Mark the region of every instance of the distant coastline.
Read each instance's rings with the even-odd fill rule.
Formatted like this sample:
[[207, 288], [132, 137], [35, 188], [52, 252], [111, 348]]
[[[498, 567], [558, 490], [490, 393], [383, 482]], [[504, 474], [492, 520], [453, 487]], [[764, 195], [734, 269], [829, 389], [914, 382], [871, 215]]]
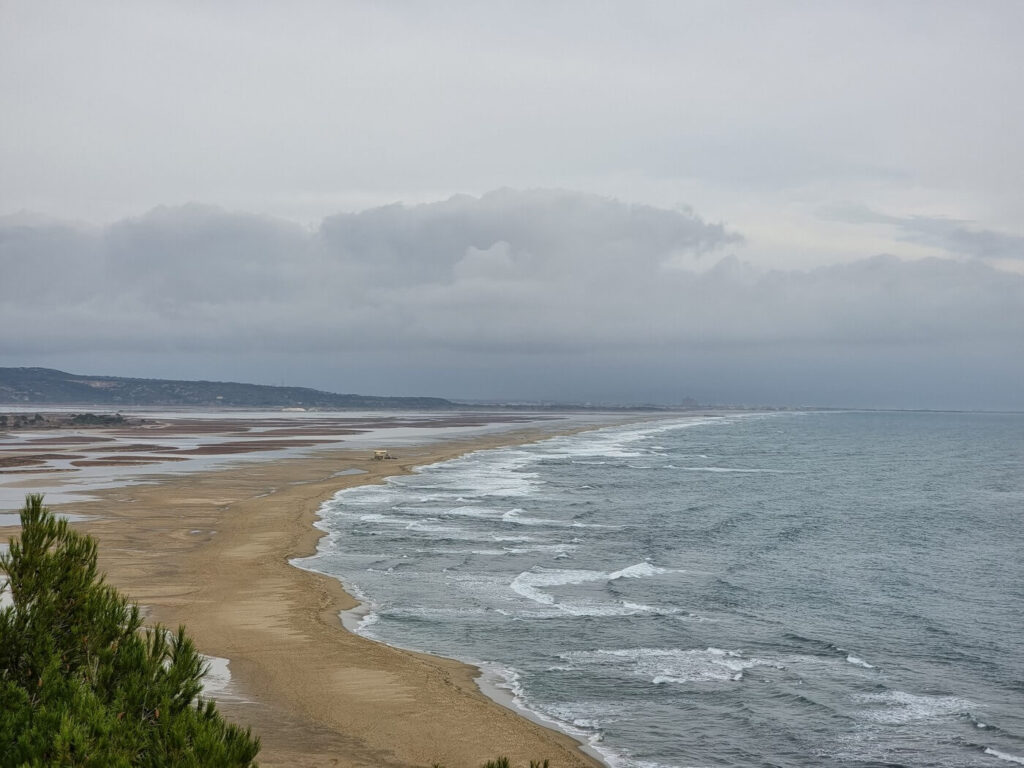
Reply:
[[269, 407], [396, 409], [455, 409], [456, 404], [443, 398], [427, 397], [395, 397], [329, 393], [309, 388], [262, 385], [233, 382], [194, 381], [84, 375], [44, 368], [0, 368], [0, 404], [79, 404], [121, 406], [139, 405], [144, 406]]
[[692, 410], [704, 408], [693, 398], [685, 398], [672, 405], [639, 403], [477, 400], [459, 400], [437, 397], [342, 394], [301, 387], [280, 386], [224, 381], [156, 379], [80, 374], [39, 367], [0, 367], [0, 410], [4, 405], [23, 407], [69, 406], [94, 407], [272, 408], [298, 411], [313, 410], [488, 410], [567, 412], [572, 411], [615, 411], [619, 412]]

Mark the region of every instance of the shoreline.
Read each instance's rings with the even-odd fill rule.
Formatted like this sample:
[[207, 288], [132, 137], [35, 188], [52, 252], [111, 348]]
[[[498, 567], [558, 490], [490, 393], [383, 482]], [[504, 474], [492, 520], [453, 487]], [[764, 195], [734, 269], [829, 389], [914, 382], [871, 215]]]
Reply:
[[[393, 650], [448, 662], [464, 667], [476, 691], [490, 702], [544, 730], [572, 741], [576, 750], [591, 761], [583, 763], [598, 768], [608, 768], [602, 757], [591, 745], [539, 714], [520, 705], [512, 692], [505, 689], [493, 679], [498, 674], [471, 662], [427, 652], [393, 646], [383, 641], [364, 637], [347, 625], [346, 618], [368, 614], [373, 609], [349, 591], [340, 579], [318, 570], [297, 565], [295, 561], [315, 556], [319, 551], [319, 542], [329, 532], [317, 525], [322, 519], [320, 512], [340, 491], [364, 485], [384, 483], [390, 477], [412, 474], [419, 468], [460, 458], [474, 452], [529, 444], [558, 436], [570, 435], [603, 427], [589, 426], [549, 432], [530, 427], [527, 436], [516, 433], [477, 437], [463, 450], [416, 464], [402, 463], [398, 470], [366, 482], [356, 482], [339, 489], [321, 501], [309, 524], [312, 542], [309, 550], [303, 554], [297, 554], [288, 561], [291, 567], [313, 574], [337, 586], [340, 595], [332, 621], [344, 632]], [[527, 759], [551, 759], [546, 755], [536, 755]], [[495, 754], [480, 760], [479, 765], [499, 755]], [[455, 768], [456, 763], [449, 763], [444, 768]], [[485, 445], [472, 445], [476, 442], [485, 442]], [[355, 475], [364, 478], [368, 475]]]
[[359, 605], [335, 577], [293, 565], [290, 561], [316, 554], [324, 531], [316, 526], [323, 505], [342, 489], [374, 483], [477, 450], [522, 444], [603, 426], [565, 425], [566, 429], [534, 427], [396, 448], [400, 460], [374, 463], [363, 449], [324, 448], [303, 457], [165, 477], [152, 485], [125, 486], [98, 491], [94, 500], [60, 505], [60, 511], [96, 516], [75, 525], [99, 539], [101, 566], [109, 581], [146, 609], [147, 623], [184, 624], [203, 654], [229, 659], [232, 687], [242, 699], [218, 701], [227, 718], [252, 728], [262, 739], [261, 765], [420, 766], [439, 762], [450, 768], [473, 768], [499, 755], [508, 755], [515, 764], [547, 758], [560, 768], [603, 766], [582, 742], [488, 695], [479, 681], [485, 671], [461, 661], [395, 648], [345, 629], [341, 614]]
[[[491, 702], [544, 729], [564, 736], [575, 742], [578, 751], [590, 758], [601, 768], [609, 768], [606, 757], [586, 739], [587, 733], [530, 709], [520, 702], [516, 694], [503, 683], [508, 682], [495, 663], [483, 664], [420, 650], [392, 645], [380, 639], [366, 638], [372, 642], [397, 650], [451, 661], [466, 666], [475, 673], [472, 678], [477, 690]], [[318, 535], [310, 554], [293, 557], [290, 563], [293, 567], [328, 579], [338, 584], [347, 602], [351, 601], [351, 607], [339, 609], [336, 615], [338, 626], [350, 634], [363, 637], [357, 630], [357, 625], [374, 610], [365, 600], [353, 594], [340, 579], [322, 571], [297, 565], [296, 561], [319, 555], [319, 541], [329, 533], [317, 524], [321, 519], [320, 510], [341, 491], [374, 483], [354, 483], [338, 491], [320, 504], [311, 526]], [[604, 427], [590, 426], [532, 436], [527, 440], [515, 440], [471, 448], [463, 452], [437, 460], [414, 465], [400, 472], [386, 475], [380, 482], [385, 482], [387, 478], [414, 473], [417, 469], [453, 460], [475, 452], [514, 446], [527, 445], [555, 437], [570, 435]]]

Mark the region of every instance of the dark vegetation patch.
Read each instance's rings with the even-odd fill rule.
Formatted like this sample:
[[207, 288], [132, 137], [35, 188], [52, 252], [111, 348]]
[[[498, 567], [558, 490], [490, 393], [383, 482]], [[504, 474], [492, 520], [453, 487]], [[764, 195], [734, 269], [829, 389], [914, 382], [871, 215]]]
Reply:
[[202, 698], [203, 678], [208, 669], [182, 626], [174, 633], [160, 626], [144, 627], [139, 608], [106, 583], [97, 570], [96, 540], [72, 530], [66, 520], [57, 520], [37, 496], [29, 496], [21, 513], [21, 533], [0, 558], [0, 585], [9, 586], [12, 605], [0, 611], [0, 768], [23, 766], [148, 766], [155, 768], [178, 766], [252, 766], [261, 744], [250, 732], [224, 720], [213, 701]]

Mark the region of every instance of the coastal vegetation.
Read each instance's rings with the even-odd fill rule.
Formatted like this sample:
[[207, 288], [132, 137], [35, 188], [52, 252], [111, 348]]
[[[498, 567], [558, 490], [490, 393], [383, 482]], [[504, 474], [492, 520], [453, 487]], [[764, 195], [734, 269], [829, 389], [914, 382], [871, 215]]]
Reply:
[[129, 426], [143, 423], [142, 419], [129, 419], [119, 413], [111, 414], [50, 412], [52, 413], [0, 413], [0, 430], [30, 430], [35, 431], [71, 428], [104, 428]]
[[261, 744], [250, 731], [224, 721], [213, 702], [200, 696], [206, 665], [182, 626], [174, 633], [160, 626], [144, 627], [138, 607], [105, 582], [97, 570], [97, 547], [94, 538], [78, 533], [44, 507], [40, 495], [29, 496], [21, 513], [21, 534], [0, 558], [0, 586], [8, 591], [8, 604], [0, 612], [0, 768], [31, 765], [116, 766], [252, 766]]

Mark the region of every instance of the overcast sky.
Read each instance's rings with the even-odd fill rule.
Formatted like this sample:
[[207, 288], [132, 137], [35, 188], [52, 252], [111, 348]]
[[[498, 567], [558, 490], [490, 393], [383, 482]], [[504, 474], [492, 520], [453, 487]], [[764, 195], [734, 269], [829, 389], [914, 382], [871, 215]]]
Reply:
[[1024, 409], [1024, 2], [213, 2], [0, 2], [0, 365], [44, 365], [92, 373], [246, 380], [358, 392], [484, 398], [675, 402], [688, 397], [713, 402]]

